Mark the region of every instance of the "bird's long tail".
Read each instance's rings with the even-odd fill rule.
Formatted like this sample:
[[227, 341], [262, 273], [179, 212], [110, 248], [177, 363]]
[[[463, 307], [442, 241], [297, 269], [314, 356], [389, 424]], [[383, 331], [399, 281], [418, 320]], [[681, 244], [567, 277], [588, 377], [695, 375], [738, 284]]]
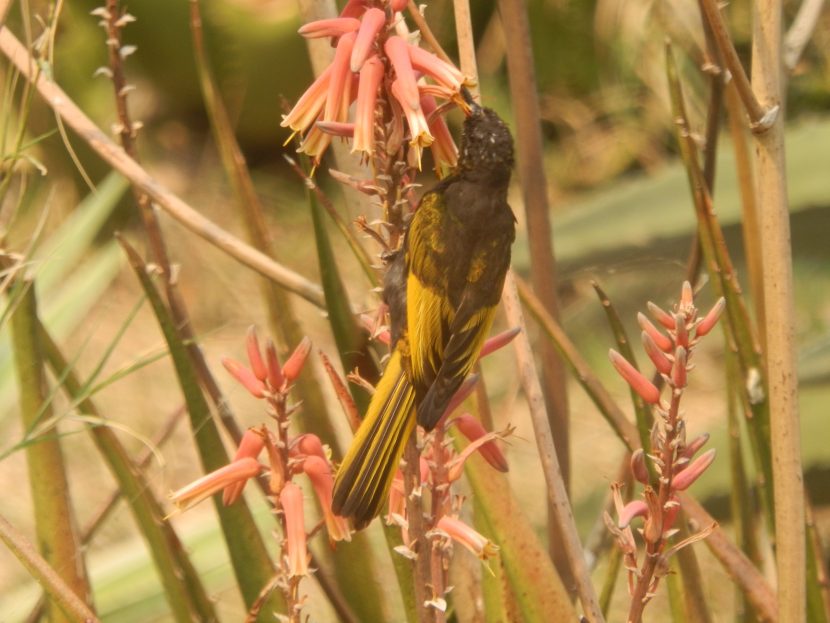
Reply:
[[388, 493], [407, 440], [413, 429], [416, 421], [414, 409], [415, 392], [402, 366], [401, 352], [395, 349], [373, 396], [364, 419], [338, 471], [334, 488], [332, 508], [337, 515], [354, 518], [356, 527], [361, 528], [370, 522], [378, 513]]

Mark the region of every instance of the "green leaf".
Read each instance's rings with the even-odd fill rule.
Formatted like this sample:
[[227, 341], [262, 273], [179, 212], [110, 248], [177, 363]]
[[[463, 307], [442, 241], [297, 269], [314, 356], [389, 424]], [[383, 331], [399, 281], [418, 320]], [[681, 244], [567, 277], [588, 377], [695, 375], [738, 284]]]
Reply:
[[525, 623], [578, 620], [569, 596], [553, 566], [547, 551], [533, 530], [523, 511], [520, 503], [514, 496], [504, 477], [496, 472], [476, 454], [465, 462], [465, 471], [477, 502], [476, 509], [481, 512], [477, 517], [489, 536], [500, 548], [499, 557], [510, 591], [514, 597], [519, 619]]

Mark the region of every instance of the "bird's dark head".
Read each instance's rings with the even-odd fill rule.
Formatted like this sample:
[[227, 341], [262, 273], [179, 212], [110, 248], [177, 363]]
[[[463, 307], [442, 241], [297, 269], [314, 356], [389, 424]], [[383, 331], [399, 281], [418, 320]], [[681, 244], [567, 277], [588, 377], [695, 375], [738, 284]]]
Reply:
[[514, 160], [513, 141], [512, 136], [506, 124], [494, 111], [471, 102], [469, 114], [465, 120], [463, 128], [458, 167], [462, 172], [500, 184], [508, 183]]

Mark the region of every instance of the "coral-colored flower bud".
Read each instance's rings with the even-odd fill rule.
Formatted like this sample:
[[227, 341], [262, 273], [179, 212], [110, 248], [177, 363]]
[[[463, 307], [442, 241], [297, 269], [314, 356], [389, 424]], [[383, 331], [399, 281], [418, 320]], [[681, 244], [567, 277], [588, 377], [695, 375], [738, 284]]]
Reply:
[[645, 453], [642, 448], [638, 448], [631, 454], [630, 465], [632, 473], [638, 481], [644, 484], [648, 484], [649, 480], [649, 475], [646, 463]]
[[414, 69], [423, 73], [433, 78], [438, 82], [452, 91], [457, 92], [459, 91], [464, 82], [464, 76], [458, 69], [447, 63], [435, 55], [417, 46], [412, 45], [408, 45], [407, 48], [409, 54], [411, 65]]
[[710, 437], [709, 433], [703, 433], [696, 437], [683, 448], [679, 455], [683, 458], [690, 459], [708, 442]]
[[668, 330], [675, 330], [675, 322], [673, 316], [652, 302], [650, 300], [647, 304], [648, 310], [658, 323]]
[[641, 334], [642, 343], [645, 351], [660, 374], [669, 374], [672, 368], [672, 364], [663, 351], [659, 349], [653, 339], [647, 332], [643, 331]]
[[695, 330], [696, 337], [702, 337], [709, 333], [718, 321], [722, 314], [725, 308], [725, 300], [722, 296], [713, 306], [697, 326]]
[[405, 40], [397, 36], [390, 36], [384, 44], [384, 49], [394, 68], [400, 91], [396, 98], [401, 102], [405, 111], [409, 110], [414, 111], [420, 110], [420, 96], [408, 49], [409, 47]]
[[310, 479], [323, 512], [327, 530], [331, 541], [351, 540], [351, 533], [347, 520], [334, 514], [331, 508], [332, 503], [333, 477], [329, 463], [319, 456], [311, 455], [306, 458], [303, 463], [303, 469]]
[[497, 554], [499, 547], [488, 539], [460, 520], [451, 516], [445, 515], [440, 518], [437, 525], [437, 529], [444, 532], [453, 539], [467, 548], [481, 560], [485, 560]]
[[674, 476], [672, 480], [672, 489], [679, 491], [683, 491], [696, 481], [711, 464], [714, 460], [716, 453], [716, 449], [712, 448], [698, 457], [684, 469]]
[[509, 344], [521, 331], [521, 327], [514, 327], [498, 334], [486, 340], [479, 354], [479, 358], [482, 358]]
[[638, 393], [647, 404], [655, 404], [659, 402], [660, 397], [660, 393], [656, 386], [647, 379], [638, 371], [623, 357], [613, 349], [609, 349], [609, 358], [617, 371], [628, 383], [634, 391]]
[[324, 19], [310, 22], [302, 26], [298, 31], [301, 36], [308, 38], [339, 37], [349, 32], [357, 31], [360, 27], [361, 22], [358, 19], [349, 17], [338, 17], [340, 18]]
[[273, 390], [279, 390], [282, 386], [284, 382], [284, 379], [281, 368], [275, 345], [272, 340], [268, 339], [265, 350], [266, 355], [268, 382]]
[[633, 519], [637, 517], [643, 517], [647, 515], [648, 511], [648, 506], [643, 500], [633, 500], [624, 506], [618, 517], [617, 526], [621, 529], [628, 527]]
[[264, 398], [265, 385], [256, 377], [252, 371], [239, 362], [231, 358], [226, 357], [221, 360], [226, 370], [256, 398]]
[[638, 313], [637, 319], [642, 330], [649, 334], [659, 348], [665, 352], [671, 352], [674, 345], [672, 340], [658, 330], [644, 314]]
[[685, 387], [687, 382], [687, 352], [685, 348], [681, 346], [678, 346], [675, 353], [675, 359], [672, 370], [672, 380], [673, 386], [677, 389], [681, 389]]
[[251, 325], [248, 330], [246, 338], [246, 343], [248, 359], [253, 373], [256, 378], [261, 381], [265, 381], [267, 377], [267, 369], [262, 359], [259, 342], [256, 331], [255, 326]]
[[214, 494], [236, 483], [244, 482], [260, 473], [262, 467], [254, 458], [244, 458], [233, 462], [198, 479], [192, 483], [171, 494], [170, 498], [178, 510], [186, 510]]
[[308, 571], [309, 555], [306, 542], [306, 533], [304, 525], [304, 512], [302, 491], [299, 486], [291, 482], [286, 482], [279, 495], [280, 505], [285, 516], [286, 528], [286, 535], [285, 533], [289, 575], [293, 577], [307, 575]]
[[670, 501], [665, 506], [663, 516], [663, 527], [664, 535], [667, 531], [671, 530], [675, 523], [680, 511], [680, 504], [678, 498], [672, 494]]
[[[461, 433], [471, 442], [475, 442], [489, 434], [479, 420], [468, 413], [466, 413], [454, 419], [453, 422]], [[507, 472], [509, 468], [507, 460], [501, 449], [495, 440], [485, 442], [478, 449], [479, 454], [495, 469], [502, 472]]]
[[390, 0], [389, 4], [391, 8], [394, 12], [402, 12], [407, 6], [409, 0]]
[[371, 50], [378, 34], [383, 27], [386, 21], [385, 13], [381, 9], [375, 8], [369, 8], [363, 16], [353, 48], [350, 59], [350, 68], [352, 72], [359, 72]]
[[393, 516], [397, 516], [402, 518], [406, 516], [406, 503], [403, 476], [402, 470], [398, 469], [394, 477], [390, 490], [388, 502], [387, 524], [393, 524]]
[[284, 377], [290, 383], [296, 380], [304, 366], [312, 345], [310, 338], [304, 337], [300, 343], [283, 366], [282, 371]]

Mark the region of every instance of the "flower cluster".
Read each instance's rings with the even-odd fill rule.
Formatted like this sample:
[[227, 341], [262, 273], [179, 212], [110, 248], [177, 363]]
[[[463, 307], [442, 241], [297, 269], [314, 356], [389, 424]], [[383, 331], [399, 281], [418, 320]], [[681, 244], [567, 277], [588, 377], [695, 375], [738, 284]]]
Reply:
[[282, 126], [304, 134], [299, 150], [318, 161], [335, 136], [352, 138], [352, 151], [372, 156], [381, 144], [387, 156], [398, 153], [408, 132], [411, 157], [419, 167], [421, 148], [431, 146], [436, 162], [454, 166], [457, 159], [457, 149], [442, 117], [438, 114], [436, 99], [450, 100], [463, 105], [459, 94], [462, 87], [470, 83], [457, 68], [414, 44], [401, 14], [407, 3], [401, 0], [353, 0], [348, 2], [339, 17], [311, 22], [300, 28], [299, 33], [307, 38], [331, 38], [336, 51], [332, 63], [304, 93], [290, 112], [283, 117]]
[[[351, 539], [351, 530], [346, 520], [333, 514], [331, 507], [333, 484], [333, 472], [328, 452], [318, 437], [312, 434], [288, 435], [289, 417], [297, 408], [288, 403], [289, 392], [303, 368], [311, 349], [310, 339], [304, 338], [282, 365], [274, 344], [268, 339], [263, 352], [255, 330], [252, 326], [247, 335], [248, 366], [229, 358], [222, 359], [225, 368], [255, 398], [265, 401], [267, 411], [276, 424], [275, 431], [263, 425], [246, 431], [230, 464], [206, 475], [172, 494], [171, 499], [178, 510], [185, 510], [221, 491], [223, 504], [230, 505], [239, 499], [247, 482], [263, 474], [268, 476], [267, 491], [281, 519], [283, 540], [279, 572], [282, 577], [278, 585], [283, 588], [290, 608], [298, 608], [302, 605], [297, 592], [298, 581], [309, 573], [309, 555], [302, 490], [292, 479], [301, 474], [307, 476], [323, 511], [326, 529], [331, 543]], [[259, 462], [259, 456], [265, 452], [267, 467]]]
[[[638, 314], [643, 348], [670, 392], [668, 402], [662, 399], [660, 389], [613, 349], [609, 356], [617, 371], [653, 410], [656, 417], [648, 451], [639, 449], [632, 454], [631, 467], [635, 479], [644, 485], [643, 498], [623, 504], [619, 485], [614, 485], [614, 497], [618, 517], [616, 522], [606, 514], [605, 521], [621, 547], [629, 574], [629, 587], [633, 597], [629, 620], [638, 620], [642, 608], [653, 595], [659, 581], [668, 571], [668, 558], [679, 549], [709, 534], [709, 528], [671, 547], [667, 546], [668, 540], [678, 532], [674, 527], [680, 508], [678, 493], [686, 489], [701, 476], [715, 458], [714, 448], [696, 457], [709, 438], [705, 433], [687, 442], [685, 421], [680, 410], [680, 402], [687, 384], [688, 372], [692, 369], [691, 358], [696, 345], [716, 324], [725, 307], [724, 298], [720, 299], [706, 315], [700, 318], [694, 304], [691, 284], [684, 282], [680, 299], [671, 313], [649, 302], [649, 310], [662, 331], [643, 314]], [[646, 554], [642, 564], [638, 563], [637, 547], [630, 525], [637, 516], [645, 519], [640, 533], [645, 544]], [[650, 475], [650, 465], [656, 477]]]

